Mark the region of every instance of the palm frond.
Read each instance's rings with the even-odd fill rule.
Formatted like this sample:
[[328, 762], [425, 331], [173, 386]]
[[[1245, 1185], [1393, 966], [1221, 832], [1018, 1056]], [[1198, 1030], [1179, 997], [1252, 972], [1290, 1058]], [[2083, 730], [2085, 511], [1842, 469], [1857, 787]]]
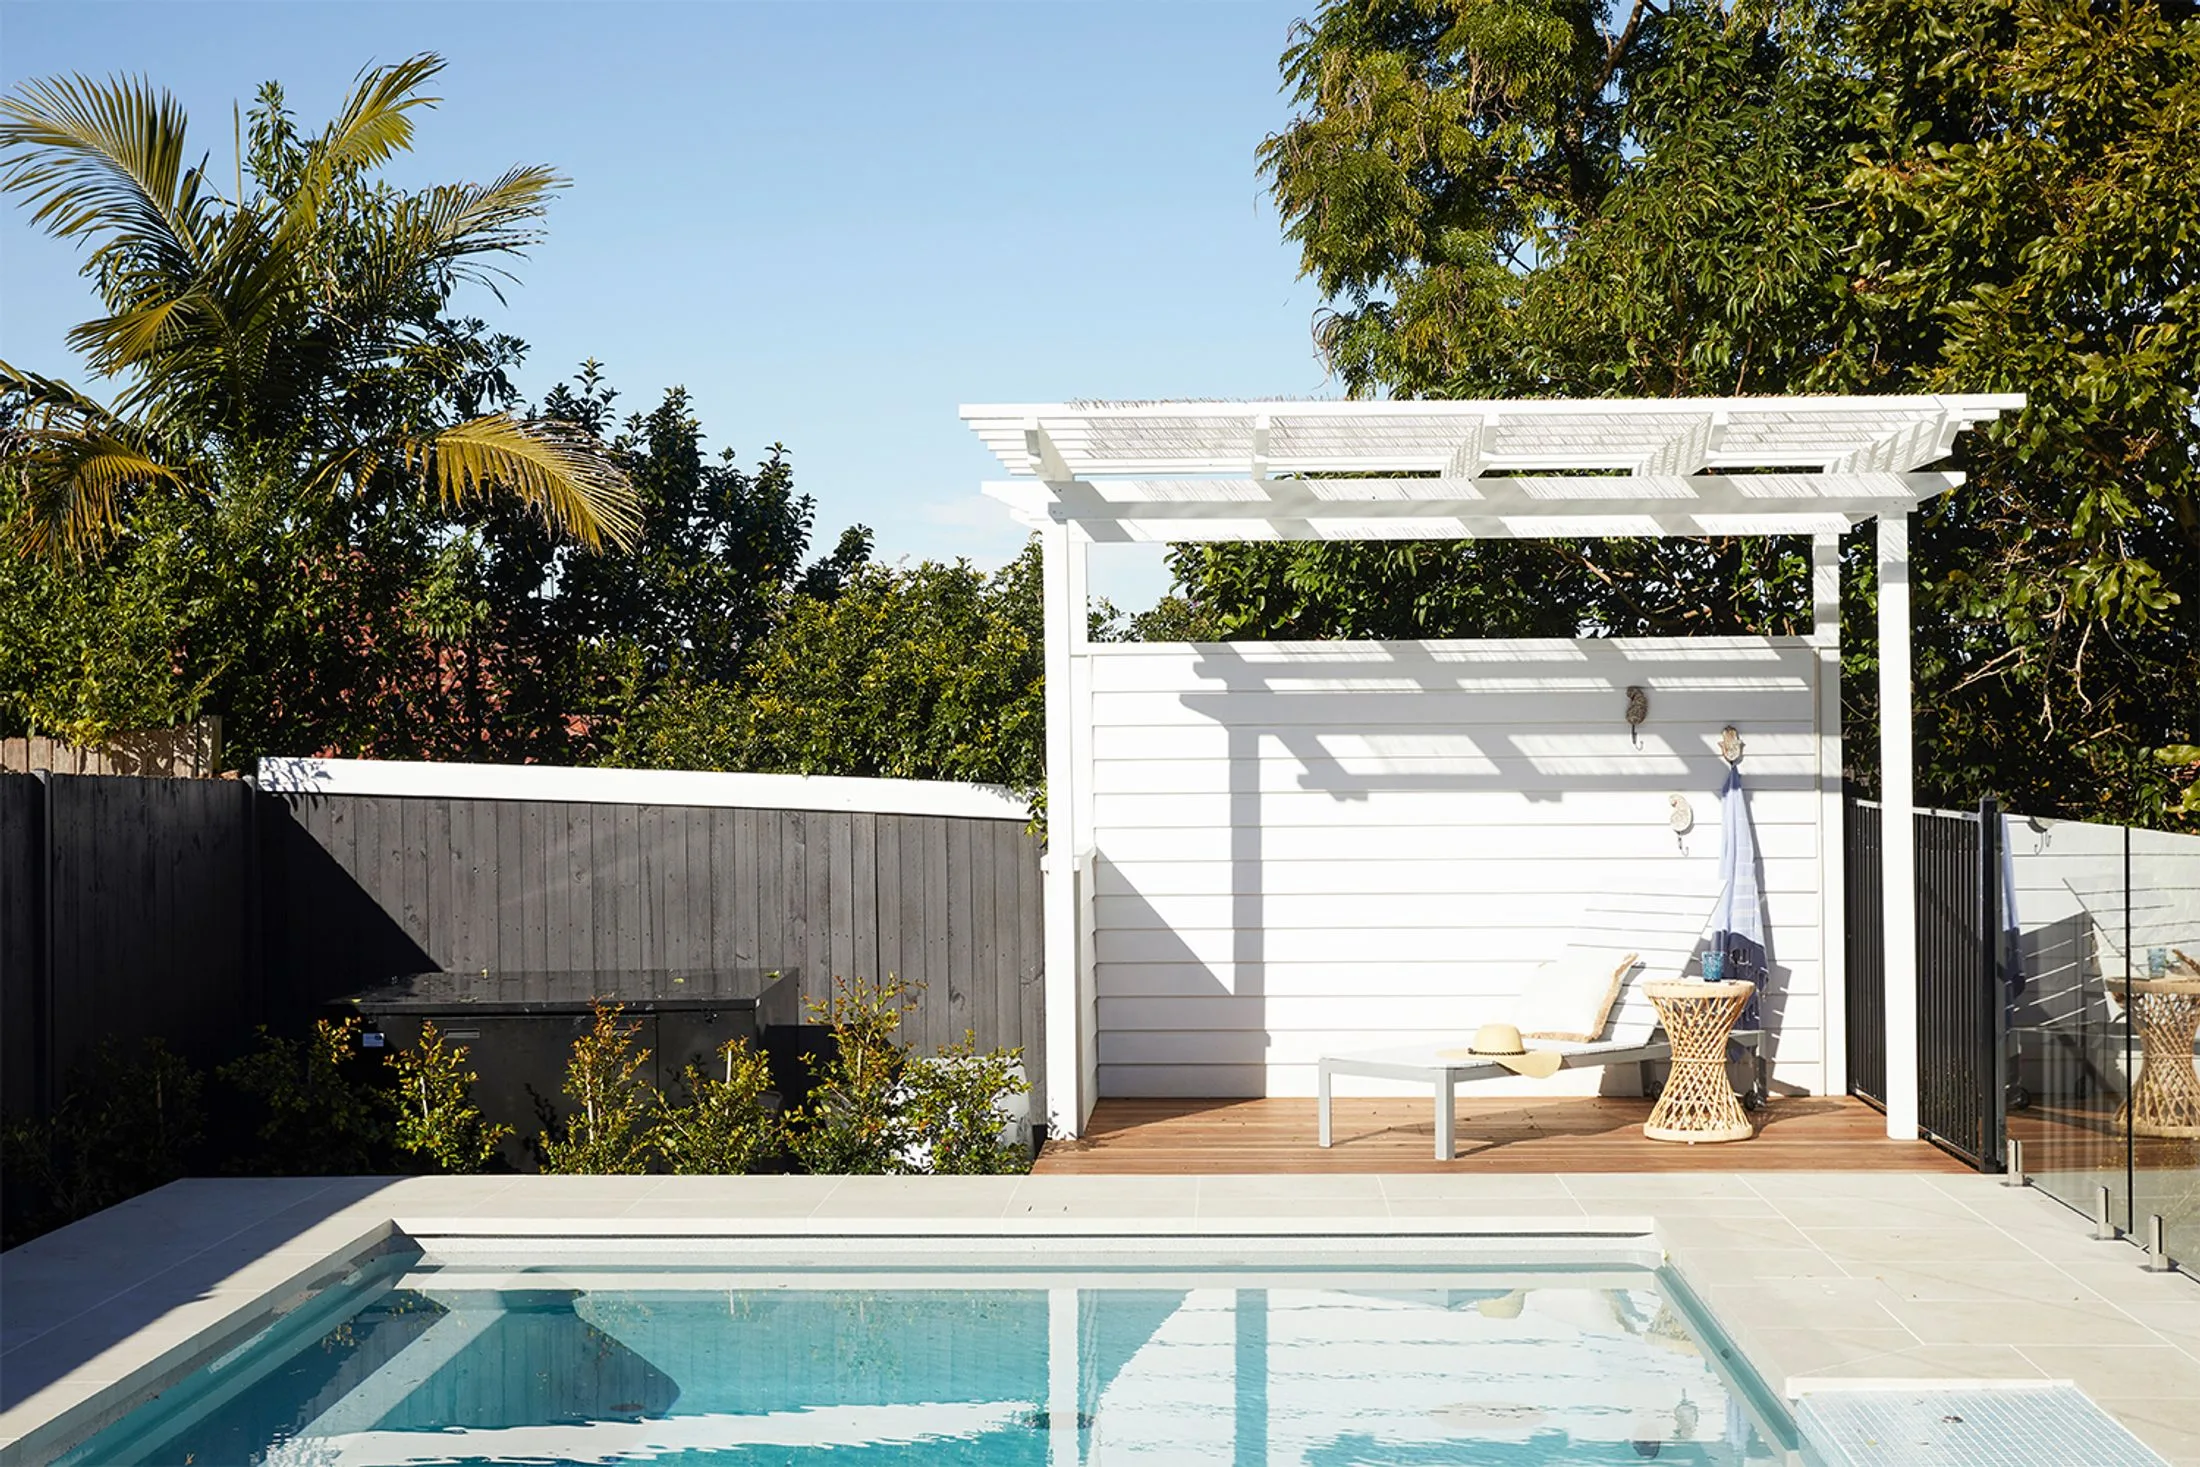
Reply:
[[121, 78], [100, 82], [76, 76], [29, 81], [0, 103], [0, 189], [22, 195], [33, 211], [33, 222], [60, 238], [95, 241], [90, 269], [118, 253], [151, 258], [170, 268], [189, 268], [203, 258], [206, 217], [215, 200], [206, 188], [202, 169], [185, 165], [187, 115], [176, 98], [142, 78]]
[[411, 110], [434, 106], [442, 98], [420, 95], [417, 90], [445, 68], [445, 59], [433, 53], [421, 53], [396, 64], [362, 71], [341, 115], [328, 128], [321, 143], [334, 166], [371, 168], [410, 148], [413, 134]]
[[592, 548], [607, 543], [623, 548], [633, 544], [640, 531], [639, 505], [629, 479], [600, 442], [569, 424], [543, 419], [520, 419], [498, 412], [455, 425], [414, 446], [413, 459], [448, 502], [503, 489], [540, 509], [550, 523]]
[[196, 294], [172, 297], [80, 323], [66, 334], [70, 346], [83, 353], [94, 371], [108, 377], [128, 366], [142, 364], [176, 342], [182, 331]]
[[311, 164], [306, 177], [287, 203], [284, 233], [293, 237], [309, 233], [335, 179], [348, 171], [374, 168], [412, 146], [414, 109], [434, 106], [441, 98], [417, 94], [420, 87], [445, 68], [443, 57], [423, 52], [395, 65], [361, 70], [343, 110], [310, 148]]
[[114, 532], [121, 497], [128, 488], [159, 482], [179, 482], [177, 473], [154, 456], [140, 434], [67, 383], [21, 371], [0, 360], [0, 470], [21, 496], [15, 522], [7, 527], [23, 551], [56, 556], [95, 553]]

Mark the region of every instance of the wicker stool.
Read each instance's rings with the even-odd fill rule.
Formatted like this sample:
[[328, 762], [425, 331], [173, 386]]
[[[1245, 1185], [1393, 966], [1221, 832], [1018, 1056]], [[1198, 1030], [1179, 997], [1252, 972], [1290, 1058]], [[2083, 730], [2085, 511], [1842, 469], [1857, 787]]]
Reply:
[[2200, 977], [2131, 980], [2131, 1015], [2142, 1044], [2141, 1067], [2126, 1104], [2118, 1109], [2116, 1124], [2120, 1129], [2128, 1121], [2132, 1135], [2163, 1138], [2200, 1138], [2200, 1070], [2196, 1070], [2193, 1046], [2200, 1029]]
[[1648, 1139], [1695, 1143], [1748, 1139], [1755, 1133], [1727, 1076], [1728, 1035], [1755, 989], [1749, 982], [1666, 981], [1643, 984], [1643, 991], [1659, 1012], [1672, 1052], [1671, 1069], [1662, 1092], [1642, 1131]]

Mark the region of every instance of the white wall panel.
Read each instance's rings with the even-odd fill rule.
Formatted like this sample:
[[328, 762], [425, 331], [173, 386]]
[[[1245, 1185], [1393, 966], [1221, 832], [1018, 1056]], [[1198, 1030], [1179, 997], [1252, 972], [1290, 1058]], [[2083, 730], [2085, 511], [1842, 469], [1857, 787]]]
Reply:
[[[1407, 1043], [1499, 1018], [1538, 965], [1573, 944], [1644, 951], [1648, 977], [1686, 972], [1716, 891], [1720, 729], [1733, 722], [1745, 737], [1744, 775], [1762, 859], [1773, 971], [1768, 1000], [1777, 1087], [1816, 1092], [1822, 1071], [1820, 856], [1822, 851], [1814, 649], [1802, 639], [1092, 647], [1094, 924], [1101, 1093], [1116, 1095], [1311, 1094], [1318, 1054]], [[1582, 1071], [1504, 1088], [1551, 1094], [1633, 1089], [1634, 1073]], [[1647, 688], [1650, 718], [1633, 733], [1623, 720], [1627, 686]], [[1678, 837], [1667, 823], [1675, 793], [1693, 805], [1696, 828]], [[1626, 1022], [1648, 1023], [1648, 1008], [1633, 994]]]

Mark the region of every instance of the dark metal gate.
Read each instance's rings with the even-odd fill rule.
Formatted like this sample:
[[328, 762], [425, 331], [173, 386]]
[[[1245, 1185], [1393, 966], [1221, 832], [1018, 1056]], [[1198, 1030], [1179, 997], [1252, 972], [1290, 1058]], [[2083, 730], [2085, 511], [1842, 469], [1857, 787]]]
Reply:
[[[1914, 812], [1919, 1127], [1933, 1142], [1984, 1172], [2002, 1170], [2006, 1092], [2005, 995], [2000, 967], [2001, 819], [1990, 799], [1975, 813]], [[1882, 812], [1876, 805], [1850, 800], [1845, 815], [1849, 1067], [1851, 1092], [1884, 1109], [1886, 1090], [1884, 920], [1882, 906]]]
[[1850, 1092], [1884, 1111], [1886, 1071], [1884, 977], [1884, 933], [1881, 874], [1881, 811], [1878, 805], [1851, 799], [1844, 803], [1846, 996], [1847, 1066]]

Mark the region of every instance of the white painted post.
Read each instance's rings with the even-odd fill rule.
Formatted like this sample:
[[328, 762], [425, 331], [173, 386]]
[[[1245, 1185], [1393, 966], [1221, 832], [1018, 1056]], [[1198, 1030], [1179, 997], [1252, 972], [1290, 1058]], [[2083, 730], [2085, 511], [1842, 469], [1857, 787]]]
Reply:
[[1845, 865], [1840, 608], [1840, 538], [1823, 533], [1813, 538], [1812, 557], [1813, 638], [1818, 656], [1818, 739], [1821, 978], [1823, 1055], [1822, 1086], [1825, 1094], [1844, 1095], [1849, 1087], [1846, 1066]]
[[1078, 826], [1080, 774], [1075, 680], [1072, 668], [1075, 643], [1081, 639], [1074, 593], [1084, 578], [1073, 569], [1085, 550], [1066, 525], [1056, 523], [1041, 530], [1047, 756], [1047, 842], [1043, 886], [1047, 1110], [1050, 1136], [1079, 1136], [1089, 1108], [1084, 1062], [1078, 854], [1083, 835]]
[[1089, 576], [1090, 542], [1074, 529], [1069, 536], [1068, 576], [1071, 700], [1070, 727], [1075, 799], [1073, 849], [1078, 872], [1077, 1016], [1080, 1133], [1098, 1098], [1096, 882], [1093, 698], [1093, 665], [1089, 636]]
[[1078, 1467], [1081, 1369], [1079, 1359], [1079, 1293], [1075, 1288], [1048, 1289], [1048, 1330], [1047, 1467]]
[[1886, 1128], [1890, 1139], [1917, 1140], [1919, 1125], [1919, 1094], [1915, 892], [1913, 697], [1908, 515], [1881, 515], [1877, 530], [1879, 667], [1882, 834], [1881, 840], [1885, 994]]

